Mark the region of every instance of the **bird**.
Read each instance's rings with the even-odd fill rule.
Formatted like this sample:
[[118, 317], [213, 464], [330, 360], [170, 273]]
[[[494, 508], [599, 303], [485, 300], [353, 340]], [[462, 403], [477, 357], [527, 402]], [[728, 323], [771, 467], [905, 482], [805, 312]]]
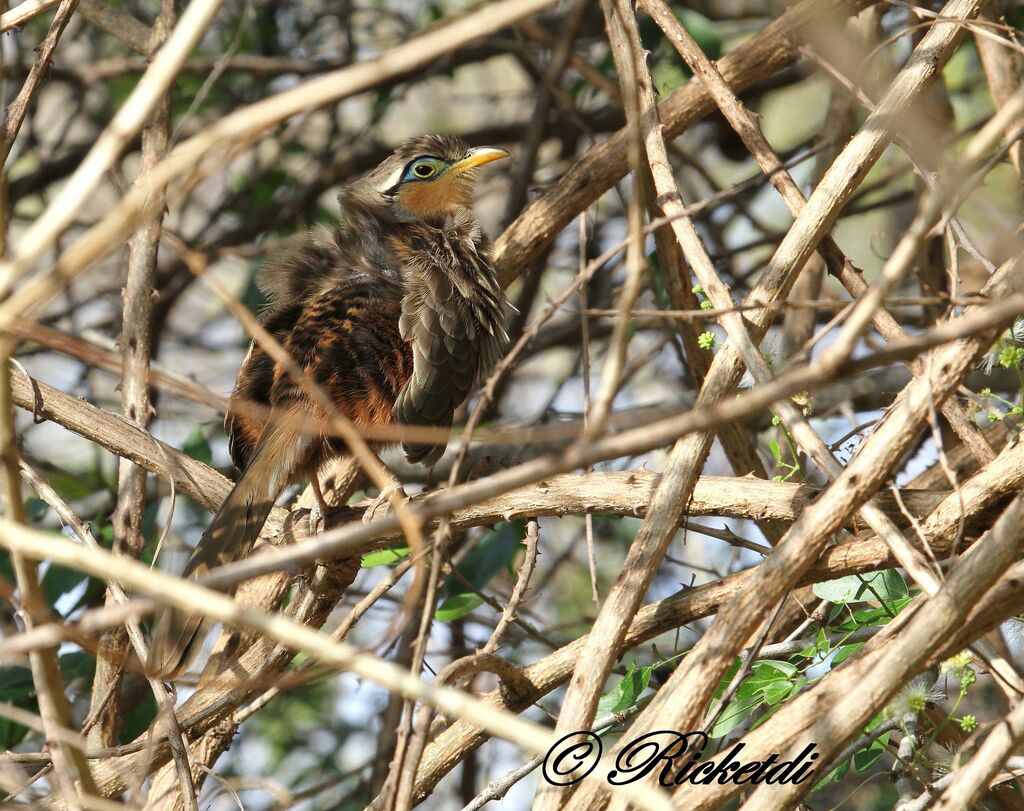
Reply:
[[[257, 275], [257, 283], [269, 302], [259, 321], [290, 358], [292, 369], [254, 340], [238, 372], [225, 421], [230, 455], [240, 474], [184, 568], [183, 577], [197, 578], [212, 568], [246, 556], [285, 486], [308, 479], [322, 514], [327, 510], [317, 475], [322, 465], [349, 452], [343, 440], [309, 426], [325, 426], [331, 416], [295, 371], [320, 388], [336, 411], [358, 428], [393, 425], [451, 427], [454, 413], [501, 357], [509, 340], [504, 326], [507, 304], [491, 260], [491, 244], [472, 212], [474, 182], [482, 166], [510, 156], [506, 150], [494, 147], [469, 148], [460, 138], [447, 135], [424, 135], [407, 140], [372, 171], [341, 189], [338, 199], [340, 214], [337, 224], [319, 226], [278, 243]], [[167, 608], [156, 623], [146, 672], [171, 679], [190, 665], [203, 616]], [[447, 443], [400, 439], [407, 460], [432, 467], [444, 452]]]

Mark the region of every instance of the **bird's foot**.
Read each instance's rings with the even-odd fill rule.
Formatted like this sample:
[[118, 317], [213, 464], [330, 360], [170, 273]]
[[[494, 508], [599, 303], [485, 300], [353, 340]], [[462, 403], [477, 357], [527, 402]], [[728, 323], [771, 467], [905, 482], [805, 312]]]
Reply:
[[308, 518], [310, 535], [317, 534], [325, 528], [326, 517], [323, 509], [318, 503], [314, 503], [310, 508]]
[[329, 508], [324, 495], [317, 476], [313, 475], [310, 479], [310, 483], [314, 496], [314, 505], [311, 507], [308, 519], [309, 523], [309, 531], [311, 535], [317, 533], [326, 528], [326, 518]]
[[362, 523], [368, 524], [388, 513], [392, 500], [396, 496], [403, 503], [408, 502], [409, 498], [398, 481], [394, 481], [383, 489], [378, 497], [369, 503], [362, 517]]

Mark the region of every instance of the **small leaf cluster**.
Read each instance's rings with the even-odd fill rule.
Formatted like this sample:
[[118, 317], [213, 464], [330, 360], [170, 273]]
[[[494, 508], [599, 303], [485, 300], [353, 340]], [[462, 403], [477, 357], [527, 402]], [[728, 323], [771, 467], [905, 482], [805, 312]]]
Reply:
[[[890, 569], [866, 575], [852, 575], [813, 585], [813, 591], [816, 596], [833, 604], [826, 626], [819, 631], [816, 645], [801, 652], [815, 659], [832, 670], [853, 656], [864, 646], [865, 642], [850, 640], [851, 635], [869, 629], [881, 628], [893, 619], [911, 600], [906, 582], [897, 570]], [[865, 744], [849, 757], [834, 766], [815, 786], [816, 792], [829, 783], [842, 781], [852, 769], [857, 774], [864, 773], [885, 755], [890, 741], [891, 731], [872, 734], [886, 719], [885, 713], [878, 713], [864, 729]]]
[[1016, 403], [994, 393], [991, 388], [986, 387], [979, 392], [979, 396], [990, 403], [987, 417], [990, 422], [997, 422], [1001, 421], [1008, 416], [1016, 416], [1024, 414], [1024, 404]]
[[805, 472], [802, 465], [800, 455], [793, 438], [790, 432], [777, 415], [773, 413], [771, 422], [772, 426], [781, 428], [785, 446], [785, 454], [783, 448], [777, 440], [773, 439], [769, 441], [769, 449], [775, 462], [776, 470], [781, 471], [773, 477], [773, 481], [788, 481], [796, 477], [803, 479]]
[[[693, 294], [698, 298], [700, 310], [709, 310], [713, 309], [713, 305], [711, 301], [707, 299], [704, 288], [700, 285], [695, 285], [692, 289]], [[708, 350], [713, 349], [716, 343], [716, 339], [715, 334], [707, 330], [698, 335], [698, 344], [701, 349]]]

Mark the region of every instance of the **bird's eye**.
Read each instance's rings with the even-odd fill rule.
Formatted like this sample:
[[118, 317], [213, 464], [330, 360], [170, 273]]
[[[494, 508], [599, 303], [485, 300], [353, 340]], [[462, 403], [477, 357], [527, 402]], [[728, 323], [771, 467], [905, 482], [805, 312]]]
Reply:
[[429, 164], [424, 163], [413, 166], [413, 173], [417, 178], [424, 179], [432, 177], [436, 171], [435, 167]]

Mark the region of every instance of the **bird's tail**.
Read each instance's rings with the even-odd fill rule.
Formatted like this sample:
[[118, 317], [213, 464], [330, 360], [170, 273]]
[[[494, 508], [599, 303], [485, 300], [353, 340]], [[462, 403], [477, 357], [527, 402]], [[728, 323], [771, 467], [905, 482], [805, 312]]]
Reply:
[[[183, 576], [197, 578], [212, 568], [229, 563], [246, 555], [258, 537], [281, 491], [295, 473], [305, 442], [296, 430], [283, 424], [269, 425], [257, 445], [257, 449], [242, 475], [224, 501], [200, 541], [184, 570]], [[172, 678], [187, 668], [194, 654], [203, 620], [202, 613], [192, 614], [167, 608], [161, 615], [154, 631], [147, 669], [148, 674], [161, 678]]]

